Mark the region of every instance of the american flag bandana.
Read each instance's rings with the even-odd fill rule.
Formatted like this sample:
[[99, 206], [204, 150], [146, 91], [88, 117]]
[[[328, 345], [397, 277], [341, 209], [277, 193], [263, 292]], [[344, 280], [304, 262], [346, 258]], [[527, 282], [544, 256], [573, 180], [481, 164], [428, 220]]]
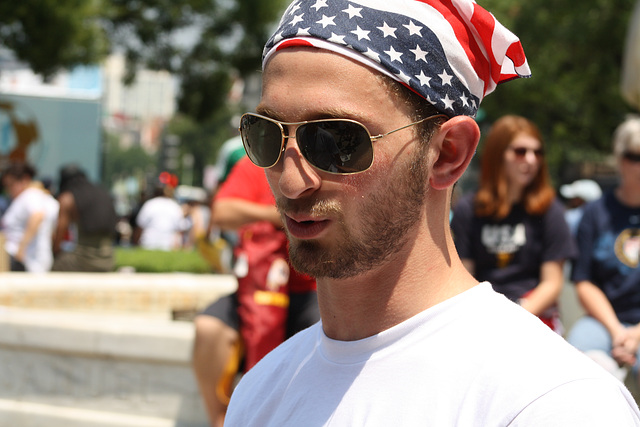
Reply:
[[441, 112], [449, 116], [464, 115], [475, 117], [482, 98], [494, 90], [497, 84], [531, 74], [519, 39], [496, 20], [494, 16], [471, 0], [361, 0], [357, 1], [337, 0], [296, 0], [286, 10], [276, 31], [266, 44], [263, 54], [263, 70], [272, 55], [280, 49], [293, 46], [312, 46], [332, 51], [347, 56], [379, 71], [410, 88], [436, 107]]

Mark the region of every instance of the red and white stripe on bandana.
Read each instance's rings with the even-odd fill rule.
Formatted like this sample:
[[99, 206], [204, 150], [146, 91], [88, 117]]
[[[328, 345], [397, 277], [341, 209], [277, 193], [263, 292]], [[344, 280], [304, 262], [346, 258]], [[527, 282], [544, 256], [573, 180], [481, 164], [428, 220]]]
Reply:
[[393, 78], [420, 95], [442, 112], [450, 116], [461, 115], [474, 116], [483, 97], [493, 91], [497, 84], [517, 78], [530, 76], [530, 71], [519, 39], [496, 20], [494, 16], [471, 0], [295, 0], [284, 14], [278, 28], [266, 44], [263, 56], [263, 67], [277, 50], [292, 46], [314, 46], [348, 56]]

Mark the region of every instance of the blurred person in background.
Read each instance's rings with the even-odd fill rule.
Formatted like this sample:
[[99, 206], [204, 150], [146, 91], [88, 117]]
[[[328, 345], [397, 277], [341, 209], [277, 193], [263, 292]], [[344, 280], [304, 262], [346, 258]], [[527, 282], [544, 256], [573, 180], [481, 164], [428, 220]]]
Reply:
[[571, 233], [575, 236], [578, 226], [583, 214], [583, 210], [586, 203], [599, 199], [602, 195], [602, 191], [598, 183], [590, 179], [580, 179], [568, 184], [562, 185], [559, 190], [560, 193], [564, 199], [565, 197], [567, 210], [565, 212], [565, 218], [569, 226]]
[[[70, 164], [61, 168], [59, 174], [59, 188], [58, 201], [60, 205], [57, 225], [53, 243], [55, 258], [52, 271], [106, 272], [114, 270], [114, 241], [117, 218], [112, 197], [105, 189], [90, 182], [87, 178], [85, 173], [78, 165]], [[71, 226], [75, 231], [74, 246], [71, 251], [64, 251], [61, 246], [69, 234]]]
[[586, 315], [575, 323], [567, 338], [570, 343], [587, 354], [623, 381], [630, 366], [637, 382], [640, 353], [640, 137], [640, 116], [633, 115], [627, 118], [615, 131], [613, 137], [613, 152], [618, 165], [619, 183], [615, 189], [607, 192], [599, 199], [586, 205], [577, 233], [579, 253], [572, 272], [572, 279], [575, 284], [578, 297]]
[[141, 230], [139, 244], [143, 249], [170, 251], [180, 249], [182, 245], [182, 234], [186, 228], [183, 210], [174, 197], [174, 191], [177, 184], [177, 177], [163, 172], [155, 186], [152, 198], [143, 203], [136, 217], [136, 224]]
[[[215, 193], [226, 180], [236, 163], [246, 155], [246, 153], [240, 136], [238, 135], [225, 141], [220, 148], [215, 166], [216, 174], [216, 190], [212, 199], [211, 203], [215, 202]], [[237, 230], [220, 230], [213, 221], [213, 217], [210, 217], [210, 221], [208, 227], [207, 235], [210, 236], [217, 231], [224, 240], [231, 246], [235, 246], [238, 242]]]
[[215, 169], [217, 172], [217, 185], [222, 184], [227, 178], [233, 167], [239, 160], [243, 158], [246, 154], [240, 135], [237, 135], [225, 141], [220, 148], [215, 165]]
[[557, 303], [564, 282], [563, 263], [574, 255], [575, 249], [564, 215], [564, 209], [551, 185], [547, 167], [544, 157], [544, 148], [541, 135], [534, 123], [523, 117], [508, 115], [496, 121], [487, 135], [481, 155], [481, 174], [478, 192], [463, 197], [456, 205], [451, 225], [456, 247], [464, 264], [477, 280], [491, 282], [495, 290], [503, 294], [540, 318], [546, 324], [558, 333], [562, 332]]
[[137, 224], [137, 217], [139, 213], [141, 208], [145, 202], [149, 200], [151, 195], [148, 195], [144, 188], [139, 190], [138, 196], [132, 209], [130, 213], [127, 218], [131, 231], [130, 244], [137, 247], [140, 243], [140, 237], [142, 232], [141, 228]]
[[210, 221], [210, 209], [208, 205], [208, 200], [207, 192], [203, 188], [186, 186], [178, 186], [176, 190], [176, 197], [183, 210], [184, 216], [186, 221], [183, 239], [183, 248], [190, 249], [196, 247], [198, 242], [208, 238], [207, 232]]
[[290, 267], [286, 237], [280, 215], [262, 169], [256, 166], [245, 156], [237, 162], [219, 189], [212, 205], [212, 224], [223, 230], [237, 230], [240, 239], [234, 248], [235, 262], [233, 271], [238, 280], [238, 290], [234, 294], [223, 297], [205, 309], [194, 320], [196, 334], [193, 355], [193, 367], [212, 426], [222, 426], [236, 374], [250, 369], [270, 351], [287, 338], [319, 320], [315, 281], [309, 277], [298, 273]]
[[2, 228], [5, 238], [5, 249], [10, 257], [10, 271], [45, 272], [50, 270], [53, 263], [52, 238], [59, 208], [59, 204], [43, 186], [33, 180], [36, 173], [36, 169], [25, 163], [13, 163], [3, 172], [1, 182], [11, 199], [11, 203], [3, 215], [1, 220]]
[[[221, 229], [216, 223], [213, 216], [209, 214], [209, 221], [205, 235], [208, 239], [198, 241], [198, 248], [216, 271], [223, 273], [231, 273], [233, 269], [234, 257], [233, 250], [239, 242], [238, 229]], [[216, 162], [214, 169], [215, 173], [214, 178], [213, 193], [209, 204], [210, 212], [214, 210], [215, 198], [216, 193], [225, 182], [236, 163], [246, 155], [242, 141], [239, 134], [226, 140], [219, 149]]]

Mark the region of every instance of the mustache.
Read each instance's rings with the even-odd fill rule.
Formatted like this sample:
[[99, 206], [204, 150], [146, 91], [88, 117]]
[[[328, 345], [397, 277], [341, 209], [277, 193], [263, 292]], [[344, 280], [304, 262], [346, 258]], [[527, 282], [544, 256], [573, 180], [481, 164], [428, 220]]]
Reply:
[[319, 217], [330, 216], [338, 214], [342, 211], [340, 203], [336, 201], [315, 199], [316, 198], [300, 199], [289, 199], [284, 197], [276, 198], [276, 205], [280, 213], [293, 215], [308, 214]]

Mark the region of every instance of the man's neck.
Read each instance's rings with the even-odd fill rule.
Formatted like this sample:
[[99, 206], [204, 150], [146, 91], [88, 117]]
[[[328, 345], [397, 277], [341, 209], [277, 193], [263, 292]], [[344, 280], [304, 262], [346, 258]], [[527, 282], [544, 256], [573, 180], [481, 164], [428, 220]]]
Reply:
[[462, 265], [455, 251], [446, 255], [436, 250], [429, 253], [414, 248], [407, 255], [399, 254], [376, 270], [352, 278], [341, 280], [322, 278], [318, 279], [318, 296], [324, 331], [327, 336], [333, 339], [348, 341], [363, 339], [395, 326], [421, 312], [474, 286], [477, 282]]

